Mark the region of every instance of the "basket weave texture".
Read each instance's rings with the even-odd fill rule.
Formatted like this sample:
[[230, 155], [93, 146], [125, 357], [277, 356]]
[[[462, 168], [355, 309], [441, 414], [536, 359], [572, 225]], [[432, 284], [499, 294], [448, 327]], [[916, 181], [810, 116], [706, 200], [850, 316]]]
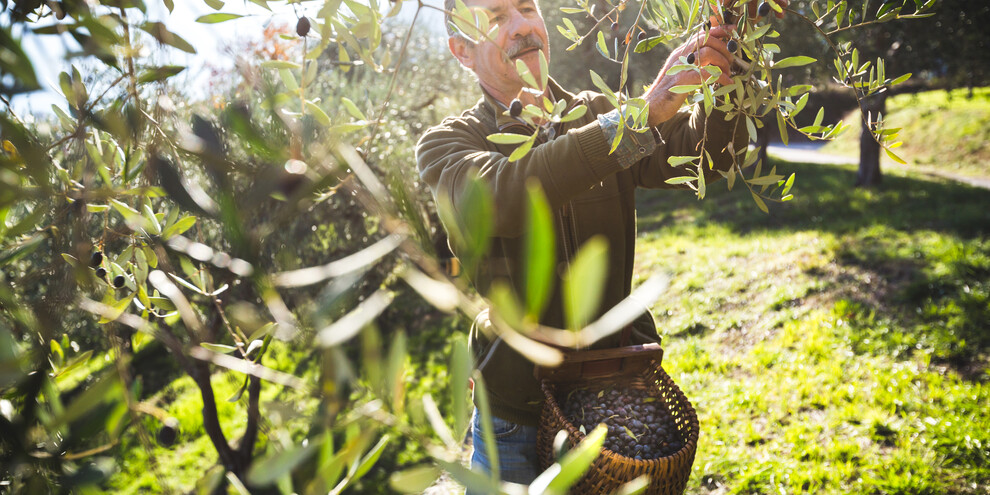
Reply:
[[537, 447], [541, 468], [545, 470], [556, 461], [553, 449], [553, 440], [559, 430], [567, 431], [570, 447], [574, 446], [586, 436], [565, 418], [557, 398], [566, 396], [569, 391], [576, 388], [616, 386], [629, 389], [645, 389], [649, 396], [654, 397], [668, 408], [678, 431], [684, 440], [682, 449], [670, 456], [653, 459], [638, 460], [604, 449], [586, 474], [571, 490], [572, 494], [602, 495], [610, 493], [624, 484], [644, 474], [649, 475], [651, 481], [645, 493], [652, 495], [670, 495], [683, 493], [689, 478], [696, 451], [700, 428], [695, 410], [686, 397], [657, 361], [652, 361], [640, 371], [632, 375], [580, 381], [556, 382], [545, 379], [541, 382], [545, 399], [538, 436]]

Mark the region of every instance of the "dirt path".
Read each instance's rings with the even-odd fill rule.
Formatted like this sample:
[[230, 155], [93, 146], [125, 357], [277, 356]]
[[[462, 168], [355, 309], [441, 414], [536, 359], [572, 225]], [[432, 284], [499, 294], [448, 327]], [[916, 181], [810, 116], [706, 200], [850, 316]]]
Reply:
[[[824, 164], [855, 164], [859, 160], [855, 157], [845, 156], [826, 153], [819, 151], [823, 144], [817, 143], [791, 143], [788, 147], [780, 144], [771, 144], [768, 148], [768, 154], [776, 158], [793, 162]], [[912, 165], [901, 165], [883, 156], [881, 162], [882, 167], [896, 167], [925, 175], [947, 179], [985, 189], [990, 189], [990, 178], [966, 176], [936, 169], [924, 168]]]

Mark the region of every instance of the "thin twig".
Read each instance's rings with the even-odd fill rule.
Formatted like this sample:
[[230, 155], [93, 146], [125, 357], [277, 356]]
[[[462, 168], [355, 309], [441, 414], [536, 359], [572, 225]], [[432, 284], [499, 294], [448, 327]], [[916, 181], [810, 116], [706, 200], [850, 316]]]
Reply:
[[235, 346], [243, 359], [247, 359], [248, 357], [245, 347], [248, 339], [243, 334], [234, 330], [226, 315], [219, 298], [214, 297], [213, 302], [223, 323], [225, 328], [235, 342]]
[[101, 95], [95, 99], [85, 108], [80, 111], [79, 123], [73, 131], [73, 132], [69, 134], [47, 147], [46, 151], [50, 152], [52, 150], [72, 139], [79, 137], [85, 124], [84, 118], [88, 117], [97, 103], [113, 88], [127, 76], [127, 73], [121, 75], [116, 79], [110, 83]]
[[[872, 131], [873, 127], [872, 123], [868, 121], [866, 114], [863, 112], [864, 106], [863, 102], [867, 96], [865, 92], [861, 95], [855, 85], [844, 83], [852, 90], [859, 106], [861, 118], [863, 125], [871, 130], [871, 135], [880, 147], [886, 149], [886, 147], [880, 141], [877, 135]], [[837, 46], [826, 32], [820, 28], [818, 24], [802, 14], [787, 7], [786, 11], [805, 21], [821, 34], [837, 57], [841, 60], [841, 53]], [[852, 76], [847, 76], [850, 80]]]
[[375, 120], [369, 140], [366, 149], [370, 151], [373, 146], [386, 111], [394, 90], [402, 61], [416, 24], [419, 15], [424, 5], [421, 0], [420, 1], [402, 44], [392, 76], [387, 93], [380, 107], [378, 116]]
[[[8, 114], [21, 126], [26, 128], [27, 124], [20, 118], [17, 115], [14, 111], [9, 100], [4, 95], [0, 95], [0, 100], [5, 104]], [[35, 136], [31, 133], [27, 134], [34, 140], [36, 144], [40, 146], [40, 143]]]

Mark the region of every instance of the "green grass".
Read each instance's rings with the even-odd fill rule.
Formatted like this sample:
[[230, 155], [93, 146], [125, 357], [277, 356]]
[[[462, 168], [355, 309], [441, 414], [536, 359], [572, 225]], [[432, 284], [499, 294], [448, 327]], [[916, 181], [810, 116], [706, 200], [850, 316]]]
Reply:
[[778, 164], [778, 171], [797, 172], [796, 199], [762, 215], [743, 190], [727, 192], [723, 183], [710, 188], [709, 197], [699, 202], [689, 193], [673, 191], [639, 192], [640, 234], [637, 257], [640, 277], [661, 270], [673, 273], [671, 289], [653, 307], [664, 340], [666, 369], [694, 403], [701, 422], [702, 434], [689, 488], [689, 493], [986, 493], [990, 488], [990, 358], [990, 193], [966, 186], [921, 180], [891, 170], [881, 190], [854, 190], [855, 171], [848, 167]]
[[[118, 468], [103, 488], [109, 492], [125, 494], [152, 493], [189, 493], [206, 474], [218, 469], [218, 456], [202, 425], [202, 400], [199, 390], [191, 378], [179, 373], [178, 377], [145, 399], [180, 421], [179, 437], [172, 447], [158, 445], [156, 434], [161, 425], [158, 419], [143, 415], [141, 424], [133, 426], [124, 434], [120, 446], [114, 449]], [[398, 330], [410, 333], [407, 346], [410, 354], [404, 376], [407, 404], [420, 404], [424, 395], [430, 393], [443, 411], [450, 411], [452, 397], [446, 385], [449, 379], [446, 367], [453, 347], [452, 333], [468, 324], [461, 317], [444, 315], [422, 304], [410, 294], [401, 294], [390, 311], [405, 319], [417, 318], [408, 325], [394, 322], [386, 328], [391, 334], [384, 336], [366, 331], [365, 337], [373, 338], [377, 348], [384, 356], [388, 351]], [[262, 426], [255, 452], [259, 458], [271, 447], [303, 441], [319, 408], [318, 399], [306, 392], [264, 384], [260, 400], [262, 411]], [[388, 493], [388, 477], [396, 470], [423, 462], [426, 457], [425, 448], [412, 442], [391, 442], [374, 468], [349, 492], [354, 493]], [[234, 402], [227, 401], [243, 383], [244, 374], [217, 369], [211, 377], [221, 426], [228, 441], [234, 442], [243, 435], [246, 419], [246, 395]], [[310, 383], [316, 383], [320, 354], [299, 342], [273, 341], [262, 363], [268, 367], [298, 376]], [[287, 428], [288, 437], [267, 435], [273, 425]], [[355, 347], [347, 352], [356, 365], [359, 352]], [[434, 433], [428, 428], [419, 428], [418, 433], [428, 436]], [[420, 325], [429, 325], [430, 332], [416, 331]], [[352, 398], [360, 397], [360, 392], [355, 391]], [[414, 298], [416, 307], [408, 307]]]
[[[941, 90], [898, 95], [888, 99], [886, 115], [888, 128], [902, 128], [899, 138], [905, 144], [894, 151], [912, 165], [948, 172], [977, 177], [990, 177], [990, 107], [990, 88], [976, 88], [972, 98], [968, 98], [968, 90], [960, 89], [949, 92]], [[861, 118], [857, 110], [844, 119], [852, 127], [835, 141], [826, 146], [825, 151], [839, 154], [858, 155], [860, 124]]]
[[[684, 191], [638, 191], [640, 234], [637, 273], [641, 280], [660, 270], [673, 274], [671, 288], [653, 307], [664, 340], [666, 369], [696, 406], [703, 429], [688, 491], [695, 494], [758, 493], [981, 494], [990, 491], [990, 328], [990, 193], [967, 186], [918, 178], [890, 169], [880, 190], [854, 190], [854, 168], [777, 163], [779, 173], [797, 172], [794, 200], [761, 213], [744, 190], [725, 191], [725, 183], [713, 184], [703, 202]], [[185, 376], [155, 393], [151, 400], [179, 419], [183, 429], [176, 447], [164, 448], [154, 442], [155, 420], [146, 419], [148, 442], [131, 430], [116, 453], [121, 466], [106, 488], [120, 493], [151, 493], [191, 491], [199, 477], [216, 463], [216, 453], [201, 429], [199, 392]], [[425, 313], [409, 320], [419, 302], [401, 297], [399, 312], [381, 327], [409, 329], [408, 405], [428, 391], [443, 405], [450, 400], [446, 374], [451, 332], [468, 325], [465, 321]], [[411, 442], [395, 442], [356, 493], [382, 493], [389, 473], [419, 462], [426, 453]], [[213, 378], [227, 437], [236, 439], [243, 427], [244, 404], [223, 402], [240, 385], [241, 375], [218, 372]], [[262, 402], [266, 416], [298, 412], [300, 430], [317, 406], [311, 398], [265, 387]], [[265, 365], [312, 379], [308, 351], [281, 344], [265, 358]], [[261, 435], [258, 453], [277, 440]]]
[[[180, 422], [179, 437], [173, 447], [165, 447], [158, 444], [155, 436], [160, 426], [158, 419], [144, 416], [141, 424], [128, 430], [118, 451], [118, 471], [110, 480], [106, 488], [120, 494], [188, 492], [208, 470], [217, 464], [217, 452], [203, 429], [202, 409], [203, 403], [198, 389], [190, 377], [183, 375], [148, 399]], [[243, 434], [246, 418], [246, 407], [244, 399], [237, 402], [227, 401], [243, 383], [244, 374], [230, 372], [215, 372], [212, 379], [221, 427], [228, 441], [233, 441]], [[287, 417], [315, 410], [315, 400], [293, 390], [263, 385], [261, 398], [266, 418], [277, 416]], [[305, 355], [274, 340], [265, 357], [265, 364], [270, 367], [305, 377], [315, 373], [306, 366]], [[264, 452], [266, 442], [263, 434], [255, 452]], [[307, 423], [303, 420], [297, 420], [300, 428]]]

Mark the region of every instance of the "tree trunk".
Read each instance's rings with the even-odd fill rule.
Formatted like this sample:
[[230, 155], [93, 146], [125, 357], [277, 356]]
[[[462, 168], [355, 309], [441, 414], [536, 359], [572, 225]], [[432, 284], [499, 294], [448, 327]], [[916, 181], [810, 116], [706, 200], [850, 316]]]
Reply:
[[885, 92], [880, 94], [871, 96], [863, 99], [860, 104], [863, 115], [868, 115], [869, 126], [863, 124], [860, 139], [860, 163], [856, 183], [856, 187], [877, 187], [882, 181], [882, 175], [880, 167], [880, 153], [881, 149], [872, 132], [876, 127], [874, 123], [880, 114], [885, 111], [885, 105], [887, 96]]

